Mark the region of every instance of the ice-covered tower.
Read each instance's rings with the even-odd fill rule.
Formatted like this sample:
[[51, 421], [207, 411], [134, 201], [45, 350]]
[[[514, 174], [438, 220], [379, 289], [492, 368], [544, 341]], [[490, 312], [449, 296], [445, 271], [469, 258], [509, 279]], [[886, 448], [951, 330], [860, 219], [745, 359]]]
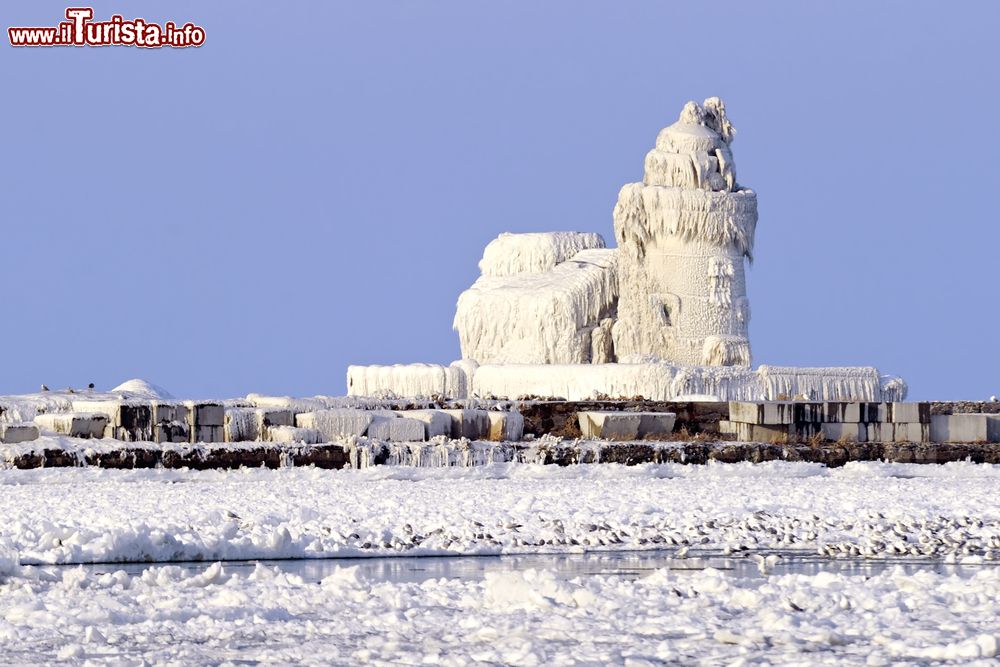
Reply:
[[730, 146], [735, 131], [720, 99], [712, 97], [700, 105], [688, 101], [677, 122], [659, 132], [655, 147], [646, 156], [643, 182], [627, 184], [621, 189], [614, 213], [615, 233], [620, 250], [618, 311], [613, 333], [615, 352], [620, 361], [659, 359], [686, 365], [750, 366], [751, 358], [748, 331], [750, 313], [745, 284], [744, 258], [751, 258], [757, 215], [756, 193], [738, 186]]

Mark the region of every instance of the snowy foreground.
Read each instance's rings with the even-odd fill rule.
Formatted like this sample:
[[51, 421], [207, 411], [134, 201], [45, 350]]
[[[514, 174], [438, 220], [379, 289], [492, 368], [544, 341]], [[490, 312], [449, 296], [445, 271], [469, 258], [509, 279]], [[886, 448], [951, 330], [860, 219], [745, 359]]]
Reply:
[[[11, 662], [77, 661], [212, 663], [249, 660], [338, 664], [469, 664], [643, 664], [727, 662], [921, 664], [933, 659], [986, 660], [997, 653], [1000, 572], [992, 560], [1000, 554], [1000, 467], [972, 465], [851, 464], [836, 470], [810, 464], [551, 467], [500, 465], [469, 469], [374, 468], [367, 470], [112, 471], [89, 468], [0, 472], [0, 653]], [[488, 572], [483, 580], [431, 579], [421, 583], [368, 581], [347, 567], [319, 581], [282, 573], [266, 564], [237, 574], [223, 564], [195, 570], [159, 564], [137, 574], [72, 567], [24, 567], [30, 564], [378, 555], [535, 553], [625, 549], [677, 550], [677, 569], [698, 552], [731, 553], [760, 561], [762, 576], [751, 580], [716, 570], [663, 569], [638, 579], [605, 574], [567, 579], [548, 569]], [[905, 573], [891, 565], [873, 576], [838, 574], [768, 574], [775, 553], [790, 559], [796, 552], [912, 561], [930, 558], [963, 563], [961, 574]]]

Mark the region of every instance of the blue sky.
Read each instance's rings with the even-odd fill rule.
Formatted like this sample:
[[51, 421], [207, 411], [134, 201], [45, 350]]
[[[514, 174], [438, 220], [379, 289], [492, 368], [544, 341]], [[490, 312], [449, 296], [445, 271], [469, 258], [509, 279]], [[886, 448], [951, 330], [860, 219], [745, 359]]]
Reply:
[[[451, 324], [456, 298], [475, 278], [482, 247], [501, 231], [596, 230], [613, 243], [611, 213], [621, 184], [641, 179], [643, 156], [686, 100], [721, 95], [739, 134], [733, 146], [740, 182], [758, 191], [760, 216], [754, 266], [748, 273], [754, 362], [782, 365], [872, 365], [907, 378], [913, 398], [983, 398], [1000, 393], [997, 274], [1000, 235], [993, 200], [998, 190], [996, 8], [986, 3], [857, 2], [783, 3], [444, 2], [148, 3], [95, 3], [98, 20], [114, 14], [204, 25], [208, 39], [200, 49], [70, 48], [0, 48], [2, 147], [0, 166], [4, 361], [0, 369], [0, 393], [32, 391], [40, 384], [109, 387], [132, 376], [145, 377], [181, 395], [342, 394], [348, 363], [447, 362], [460, 356]], [[36, 0], [2, 4], [2, 25], [56, 25], [67, 5]]]

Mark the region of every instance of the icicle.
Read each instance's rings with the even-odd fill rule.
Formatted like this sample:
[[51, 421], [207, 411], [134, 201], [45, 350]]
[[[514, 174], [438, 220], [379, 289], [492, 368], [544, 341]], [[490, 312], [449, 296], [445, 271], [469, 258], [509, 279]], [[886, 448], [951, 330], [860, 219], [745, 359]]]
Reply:
[[[630, 184], [633, 190], [628, 193], [626, 206], [641, 206], [641, 211], [623, 211], [620, 225], [616, 208], [616, 229], [621, 226], [626, 239], [643, 246], [647, 238], [655, 236], [675, 235], [687, 241], [699, 241], [720, 246], [734, 244], [742, 254], [752, 258], [754, 237], [757, 218], [757, 204], [755, 192], [745, 189], [733, 193], [644, 186], [640, 184]], [[635, 229], [634, 225], [642, 225], [643, 229]], [[638, 200], [635, 192], [638, 187]]]
[[256, 408], [230, 408], [225, 411], [225, 442], [247, 442], [260, 440], [262, 435]]
[[749, 341], [745, 338], [738, 336], [709, 336], [705, 338], [702, 355], [702, 364], [709, 366], [750, 366], [751, 362]]
[[476, 396], [498, 398], [539, 397], [575, 401], [592, 400], [598, 394], [614, 399], [630, 399], [642, 397], [648, 400], [670, 401], [683, 396], [712, 396], [722, 400], [774, 400], [806, 397], [812, 400], [858, 400], [863, 401], [902, 400], [905, 396], [905, 384], [897, 378], [881, 378], [877, 370], [869, 367], [849, 368], [788, 368], [762, 366], [757, 370], [732, 366], [699, 366], [693, 367], [654, 363], [573, 365], [482, 365], [474, 378], [473, 391]]

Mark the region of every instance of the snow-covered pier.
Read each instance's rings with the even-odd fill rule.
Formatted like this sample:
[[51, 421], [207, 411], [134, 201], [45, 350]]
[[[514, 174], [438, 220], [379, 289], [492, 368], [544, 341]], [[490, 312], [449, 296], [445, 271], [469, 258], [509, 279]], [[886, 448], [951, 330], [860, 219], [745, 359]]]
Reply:
[[513, 401], [332, 397], [288, 398], [251, 394], [244, 398], [211, 401], [178, 400], [142, 381], [130, 381], [110, 392], [50, 392], [0, 398], [0, 466], [11, 468], [71, 467], [196, 469], [269, 468], [313, 466], [332, 469], [395, 465], [426, 467], [470, 467], [509, 462], [566, 465], [585, 463], [674, 463], [808, 461], [837, 467], [853, 460], [934, 463], [963, 460], [1000, 463], [1000, 403], [811, 402], [807, 401], [755, 402], [611, 400], [576, 401], [528, 399]]

